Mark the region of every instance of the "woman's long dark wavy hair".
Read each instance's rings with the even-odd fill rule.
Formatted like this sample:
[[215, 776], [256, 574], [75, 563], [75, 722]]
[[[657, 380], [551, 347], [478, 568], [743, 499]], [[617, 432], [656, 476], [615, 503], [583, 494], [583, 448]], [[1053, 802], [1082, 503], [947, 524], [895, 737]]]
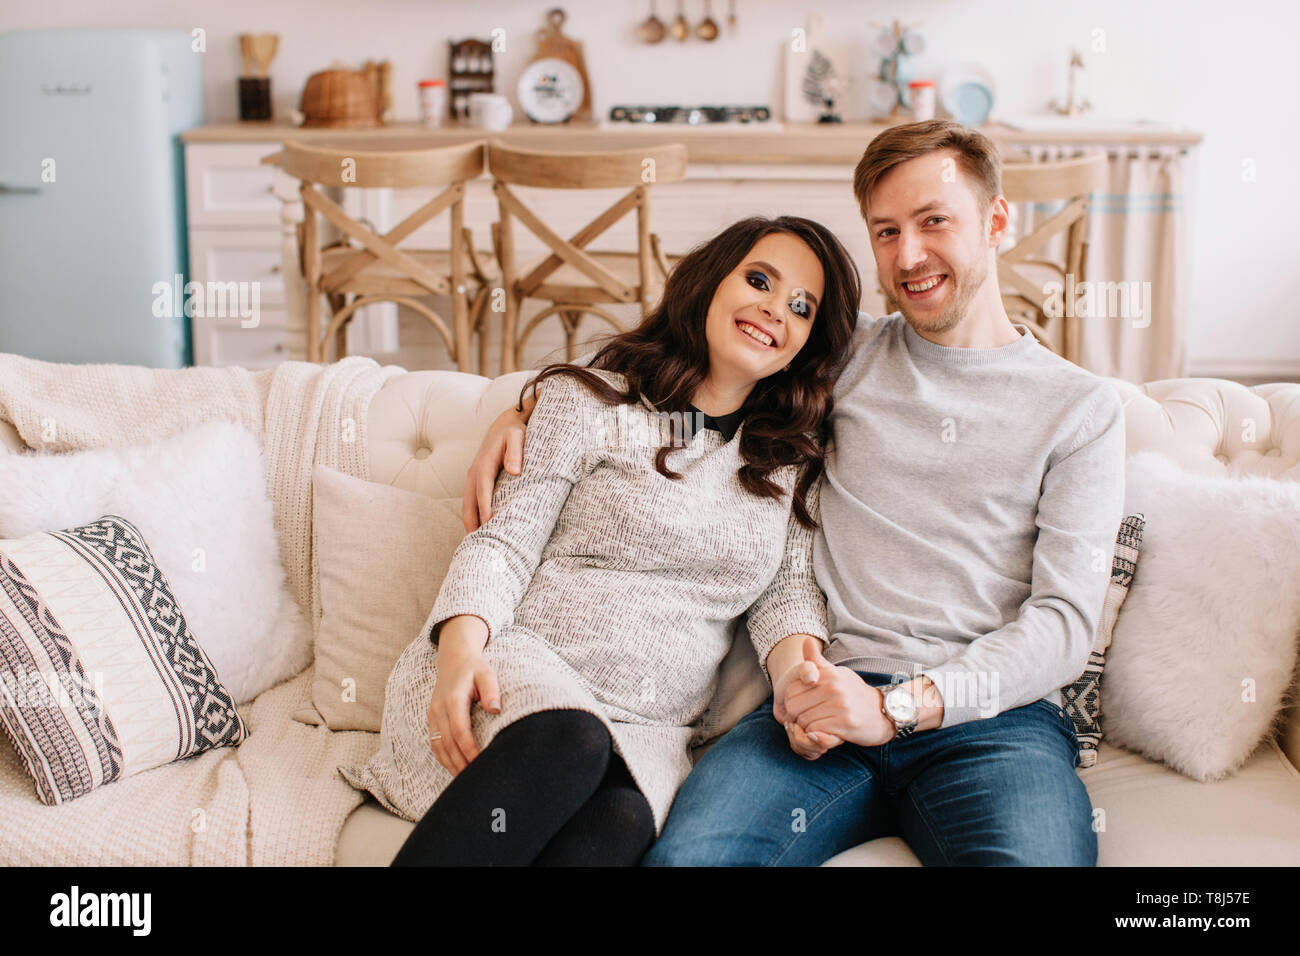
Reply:
[[[643, 394], [659, 411], [684, 413], [696, 390], [709, 374], [706, 316], [716, 290], [763, 236], [783, 232], [802, 240], [819, 259], [824, 271], [824, 290], [807, 341], [786, 369], [757, 382], [746, 397], [739, 450], [743, 463], [738, 475], [743, 488], [758, 496], [779, 499], [785, 492], [767, 475], [785, 465], [805, 465], [794, 492], [793, 511], [804, 527], [815, 527], [804, 496], [822, 473], [829, 440], [834, 383], [847, 363], [860, 298], [860, 278], [855, 263], [832, 232], [819, 223], [799, 216], [752, 217], [737, 222], [693, 249], [673, 268], [658, 304], [635, 329], [610, 337], [586, 367], [568, 363], [548, 364], [522, 387], [518, 411], [526, 391], [554, 374], [569, 374], [581, 381], [606, 405], [637, 404]], [[672, 480], [683, 477], [667, 468], [665, 460], [674, 447], [666, 444], [656, 451], [655, 469]], [[625, 375], [628, 390], [622, 393], [588, 368], [612, 371]]]

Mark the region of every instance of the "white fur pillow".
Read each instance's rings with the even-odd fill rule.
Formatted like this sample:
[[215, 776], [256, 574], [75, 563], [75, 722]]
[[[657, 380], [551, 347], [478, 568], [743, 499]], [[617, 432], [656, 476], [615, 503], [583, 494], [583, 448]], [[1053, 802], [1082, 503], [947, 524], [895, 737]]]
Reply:
[[1102, 683], [1103, 701], [1102, 725], [1108, 741], [1163, 762], [1186, 775], [1207, 783], [1237, 770], [1270, 730], [1286, 699], [1297, 660], [1297, 635], [1300, 630], [1300, 484], [1258, 477], [1209, 477], [1190, 474], [1160, 455], [1145, 452], [1128, 460], [1125, 511], [1145, 513], [1146, 529], [1141, 559], [1115, 627]]
[[169, 582], [195, 636], [235, 701], [240, 704], [302, 671], [312, 660], [312, 629], [288, 589], [266, 484], [262, 453], [256, 437], [241, 425], [216, 421], [146, 445], [78, 452], [0, 455], [0, 538], [20, 538], [33, 532], [68, 529], [91, 523], [105, 514], [120, 514], [139, 528]]

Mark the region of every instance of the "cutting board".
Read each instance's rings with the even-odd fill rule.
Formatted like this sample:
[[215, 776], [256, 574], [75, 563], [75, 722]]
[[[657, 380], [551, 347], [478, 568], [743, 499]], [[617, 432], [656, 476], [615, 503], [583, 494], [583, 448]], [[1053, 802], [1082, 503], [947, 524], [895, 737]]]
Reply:
[[573, 118], [590, 120], [592, 115], [591, 100], [591, 85], [586, 68], [581, 43], [565, 35], [561, 30], [567, 16], [562, 9], [554, 8], [547, 12], [547, 25], [537, 32], [537, 51], [529, 63], [544, 59], [557, 58], [565, 61], [574, 66], [583, 80], [584, 90], [583, 100]]

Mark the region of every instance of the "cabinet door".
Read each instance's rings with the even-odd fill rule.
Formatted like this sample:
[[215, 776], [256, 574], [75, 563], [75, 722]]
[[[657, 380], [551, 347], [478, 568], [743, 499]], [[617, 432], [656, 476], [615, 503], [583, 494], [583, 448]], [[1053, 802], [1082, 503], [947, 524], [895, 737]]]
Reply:
[[199, 365], [222, 366], [239, 366], [251, 369], [267, 368], [287, 360], [306, 361], [307, 347], [307, 333], [305, 327], [293, 326], [291, 317], [282, 310], [268, 310], [262, 314], [258, 326], [244, 328], [239, 318], [194, 319], [195, 362]]
[[279, 168], [261, 164], [261, 158], [279, 151], [280, 144], [273, 142], [230, 144], [189, 144], [185, 151], [188, 221], [191, 228], [207, 226], [261, 227], [279, 228], [281, 204], [275, 193]]
[[284, 307], [285, 294], [282, 235], [279, 230], [255, 229], [206, 229], [191, 231], [189, 251], [191, 278], [198, 283], [256, 283], [261, 306]]

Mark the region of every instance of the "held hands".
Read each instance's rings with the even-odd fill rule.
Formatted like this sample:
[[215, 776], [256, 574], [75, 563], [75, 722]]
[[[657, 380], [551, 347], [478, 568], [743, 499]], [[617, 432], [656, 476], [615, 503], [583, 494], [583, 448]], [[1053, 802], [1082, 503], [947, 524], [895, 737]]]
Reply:
[[795, 744], [797, 733], [809, 740], [828, 739], [833, 742], [821, 749], [821, 753], [846, 740], [864, 746], [877, 746], [890, 741], [896, 735], [893, 723], [881, 710], [882, 694], [849, 668], [833, 665], [824, 658], [819, 641], [810, 637], [803, 642], [803, 661], [787, 673], [799, 672], [801, 679], [790, 680], [782, 679], [781, 714], [774, 708], [774, 715], [784, 723], [789, 721], [794, 730], [787, 729], [793, 750], [806, 757]]
[[500, 713], [499, 690], [494, 672], [481, 653], [486, 636], [471, 631], [449, 630], [459, 617], [444, 623], [439, 642], [438, 674], [427, 714], [431, 748], [437, 760], [455, 776], [478, 756], [479, 750], [471, 730], [470, 717], [473, 703], [476, 699], [491, 713]]
[[[793, 695], [817, 684], [822, 677], [821, 669], [816, 662], [820, 654], [820, 647], [816, 638], [806, 637], [801, 645], [802, 659], [784, 671], [777, 679], [773, 687], [774, 693], [773, 716], [786, 730], [791, 748], [794, 752], [808, 760], [815, 760], [829, 750], [843, 742], [841, 738], [828, 732], [809, 733], [795, 721], [788, 711], [787, 703]], [[826, 667], [834, 666], [822, 659]]]
[[490, 519], [493, 490], [502, 465], [512, 476], [521, 473], [524, 438], [527, 422], [537, 402], [531, 389], [524, 395], [522, 412], [517, 412], [512, 405], [493, 422], [467, 472], [466, 488], [462, 504], [462, 517], [467, 533], [472, 532]]

